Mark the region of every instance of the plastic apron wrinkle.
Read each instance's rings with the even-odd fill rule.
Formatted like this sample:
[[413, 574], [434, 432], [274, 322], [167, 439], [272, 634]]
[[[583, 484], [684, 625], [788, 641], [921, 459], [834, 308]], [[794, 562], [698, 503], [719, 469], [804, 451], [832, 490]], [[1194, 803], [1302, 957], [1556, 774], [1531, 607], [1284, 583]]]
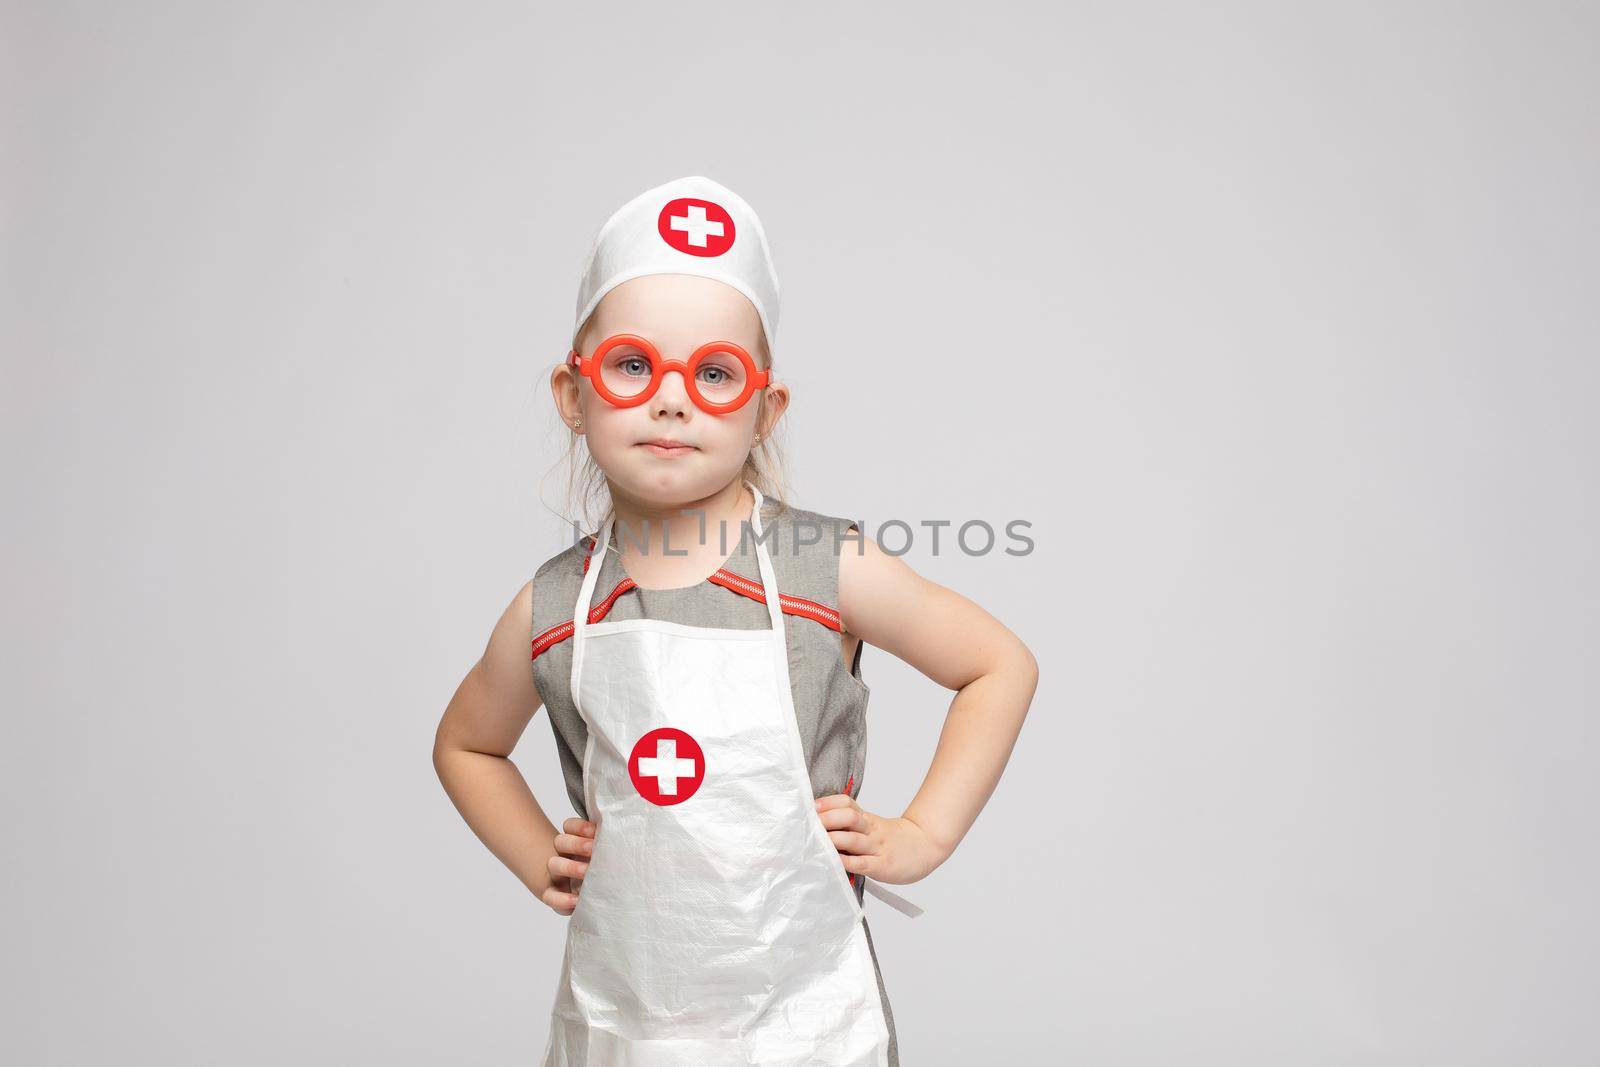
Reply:
[[[793, 704], [786, 639], [775, 574], [761, 535], [762, 493], [747, 481], [755, 500], [750, 522], [772, 627], [762, 630], [707, 628], [648, 618], [590, 624], [590, 609], [601, 565], [589, 565], [575, 606], [571, 693], [588, 730], [582, 777], [596, 844], [569, 925], [543, 1067], [715, 1067], [752, 1064], [886, 1067], [888, 1032], [859, 904], [834, 846], [818, 816]], [[614, 515], [595, 542], [597, 552], [609, 545]]]

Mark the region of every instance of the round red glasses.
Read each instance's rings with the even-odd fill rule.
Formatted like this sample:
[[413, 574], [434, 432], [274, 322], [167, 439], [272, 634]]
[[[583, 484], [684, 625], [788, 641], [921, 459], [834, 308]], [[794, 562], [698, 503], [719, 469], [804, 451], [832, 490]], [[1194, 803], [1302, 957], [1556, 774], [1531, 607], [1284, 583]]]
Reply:
[[570, 351], [566, 362], [590, 380], [597, 393], [612, 406], [629, 407], [644, 403], [654, 395], [668, 371], [679, 371], [692, 401], [704, 411], [718, 416], [740, 409], [758, 389], [768, 386], [768, 371], [758, 369], [748, 350], [732, 342], [720, 341], [702, 344], [686, 360], [663, 360], [656, 346], [642, 336], [618, 333], [603, 340], [590, 357], [580, 357], [576, 350]]

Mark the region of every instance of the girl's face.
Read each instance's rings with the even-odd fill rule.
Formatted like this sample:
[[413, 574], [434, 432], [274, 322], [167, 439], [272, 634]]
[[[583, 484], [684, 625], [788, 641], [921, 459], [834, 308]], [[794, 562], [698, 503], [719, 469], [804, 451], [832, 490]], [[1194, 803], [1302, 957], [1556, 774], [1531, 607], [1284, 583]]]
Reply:
[[[678, 370], [667, 372], [656, 392], [642, 404], [619, 409], [600, 397], [588, 379], [564, 364], [552, 380], [556, 403], [569, 427], [580, 415], [590, 451], [616, 492], [645, 505], [678, 506], [709, 498], [738, 478], [752, 448], [756, 432], [767, 433], [787, 402], [787, 389], [777, 382], [769, 386], [761, 425], [756, 424], [763, 391], [757, 390], [741, 408], [723, 415], [709, 414], [694, 403]], [[708, 341], [732, 341], [747, 350], [762, 370], [767, 366], [760, 320], [754, 306], [740, 292], [717, 280], [692, 275], [664, 274], [640, 277], [619, 284], [602, 298], [579, 336], [578, 354], [591, 357], [602, 341], [617, 333], [634, 333], [654, 343], [663, 360], [685, 360]], [[650, 441], [677, 441], [682, 447], [667, 449], [651, 446]], [[709, 380], [716, 380], [715, 370], [705, 370]]]

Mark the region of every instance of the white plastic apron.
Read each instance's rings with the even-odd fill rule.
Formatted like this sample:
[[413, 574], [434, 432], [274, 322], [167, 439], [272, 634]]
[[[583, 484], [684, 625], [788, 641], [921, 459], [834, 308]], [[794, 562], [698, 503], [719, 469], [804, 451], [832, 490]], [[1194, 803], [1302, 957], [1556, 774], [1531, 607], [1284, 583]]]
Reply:
[[[571, 693], [589, 732], [582, 773], [588, 813], [597, 826], [594, 851], [569, 926], [543, 1067], [714, 1067], [751, 1064], [883, 1067], [887, 1063], [888, 1033], [859, 905], [839, 855], [818, 817], [792, 700], [784, 625], [775, 574], [761, 535], [762, 493], [747, 481], [756, 499], [750, 521], [772, 628], [755, 630], [697, 627], [664, 620], [588, 621], [601, 558], [591, 558], [574, 611]], [[610, 516], [594, 545], [604, 552], [614, 524]], [[644, 736], [665, 728], [678, 732], [670, 738]]]

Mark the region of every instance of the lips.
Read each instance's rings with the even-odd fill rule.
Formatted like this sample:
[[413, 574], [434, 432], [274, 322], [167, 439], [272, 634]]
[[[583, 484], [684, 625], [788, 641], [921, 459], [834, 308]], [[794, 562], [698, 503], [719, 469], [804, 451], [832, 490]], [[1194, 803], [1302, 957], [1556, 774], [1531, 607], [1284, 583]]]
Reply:
[[640, 443], [640, 447], [644, 447], [655, 455], [668, 458], [682, 456], [690, 454], [697, 450], [694, 446], [670, 439], [655, 439]]

